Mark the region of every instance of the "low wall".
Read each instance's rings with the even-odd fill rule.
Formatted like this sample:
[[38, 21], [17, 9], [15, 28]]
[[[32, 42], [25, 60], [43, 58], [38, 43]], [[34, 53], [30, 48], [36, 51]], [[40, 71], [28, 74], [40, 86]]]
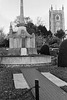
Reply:
[[42, 64], [46, 63], [44, 64], [51, 63], [51, 56], [45, 56], [47, 55], [43, 56], [0, 56], [0, 64], [3, 65], [1, 64], [8, 65], [21, 65], [32, 64], [30, 65], [35, 64]]

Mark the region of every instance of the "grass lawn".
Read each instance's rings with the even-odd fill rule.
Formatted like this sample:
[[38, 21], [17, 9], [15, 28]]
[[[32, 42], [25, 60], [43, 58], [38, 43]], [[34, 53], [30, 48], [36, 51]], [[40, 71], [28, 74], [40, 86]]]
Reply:
[[13, 73], [20, 73], [21, 72], [19, 68], [2, 68], [1, 66], [0, 71], [0, 100], [34, 100], [34, 98], [31, 92], [32, 91], [30, 91], [27, 89], [15, 89], [14, 84], [13, 77]]
[[[52, 73], [52, 74], [66, 82], [67, 82], [67, 68], [65, 68], [54, 66], [47, 66], [45, 67], [45, 66], [41, 68], [40, 66], [38, 69], [40, 72], [48, 72]], [[62, 89], [67, 92], [67, 86], [62, 86], [64, 87], [59, 87]]]
[[67, 68], [65, 68], [54, 66], [45, 66], [47, 67], [43, 66], [45, 67], [40, 67], [37, 69], [41, 72], [49, 72], [61, 79], [67, 82]]

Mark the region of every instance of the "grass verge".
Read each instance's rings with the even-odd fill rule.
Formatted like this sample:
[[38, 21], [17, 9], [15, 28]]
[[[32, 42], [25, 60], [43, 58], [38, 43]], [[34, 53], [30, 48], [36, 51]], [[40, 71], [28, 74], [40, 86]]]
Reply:
[[[67, 68], [65, 68], [54, 66], [43, 66], [45, 67], [40, 67], [37, 69], [41, 72], [48, 72], [52, 73], [52, 74], [66, 82], [67, 82]], [[59, 88], [63, 89], [66, 93], [67, 91], [67, 86], [64, 86]]]

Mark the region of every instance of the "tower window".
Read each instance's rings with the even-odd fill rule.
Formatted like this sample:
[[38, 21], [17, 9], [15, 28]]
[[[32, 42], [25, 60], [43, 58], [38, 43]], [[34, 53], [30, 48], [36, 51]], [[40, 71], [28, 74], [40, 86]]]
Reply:
[[58, 15], [57, 14], [55, 18], [57, 22], [58, 21], [60, 20], [60, 16]]

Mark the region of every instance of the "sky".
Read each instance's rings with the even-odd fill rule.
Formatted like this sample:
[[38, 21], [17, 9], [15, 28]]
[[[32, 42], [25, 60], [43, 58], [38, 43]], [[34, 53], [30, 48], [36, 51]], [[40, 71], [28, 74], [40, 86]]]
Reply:
[[[53, 6], [53, 8], [56, 9], [62, 9], [62, 5], [64, 5], [64, 10], [65, 24], [65, 29], [67, 29], [67, 0], [24, 0], [24, 16], [27, 17], [29, 16], [33, 21], [35, 24], [38, 16], [39, 17], [44, 21], [44, 22], [47, 29], [49, 29], [49, 10], [52, 4]], [[16, 19], [17, 18], [15, 17], [20, 15], [20, 0], [0, 0], [0, 28], [2, 28], [3, 26], [5, 33], [8, 33], [9, 29], [10, 22]]]

